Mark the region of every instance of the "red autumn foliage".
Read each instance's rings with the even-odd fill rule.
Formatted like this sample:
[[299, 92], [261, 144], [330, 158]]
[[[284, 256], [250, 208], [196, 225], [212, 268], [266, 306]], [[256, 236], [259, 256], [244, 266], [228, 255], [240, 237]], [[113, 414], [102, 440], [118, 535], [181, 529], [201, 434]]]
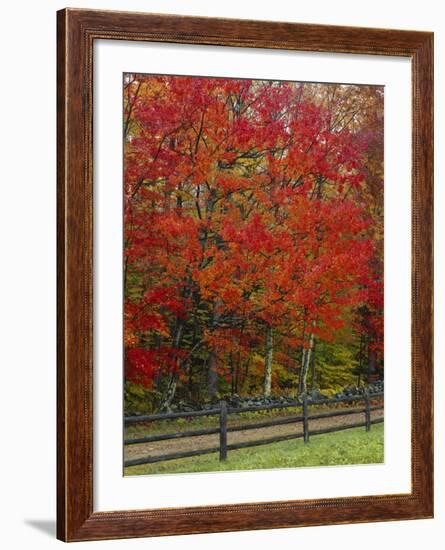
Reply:
[[380, 355], [383, 349], [383, 315], [382, 252], [375, 228], [382, 218], [369, 204], [378, 204], [382, 181], [374, 164], [379, 135], [368, 119], [356, 128], [343, 111], [347, 105], [345, 94], [322, 101], [301, 84], [208, 78], [129, 75], [126, 81], [124, 123], [126, 133], [124, 183], [125, 248], [125, 327], [130, 335], [126, 349], [126, 379], [150, 387], [155, 376], [182, 377], [196, 365], [210, 369], [214, 362], [221, 375], [230, 378], [227, 364], [249, 364], [255, 351], [262, 350], [264, 326], [272, 327], [276, 337], [276, 357], [309, 345], [310, 337], [332, 342], [345, 323], [351, 323], [351, 330], [366, 331]]

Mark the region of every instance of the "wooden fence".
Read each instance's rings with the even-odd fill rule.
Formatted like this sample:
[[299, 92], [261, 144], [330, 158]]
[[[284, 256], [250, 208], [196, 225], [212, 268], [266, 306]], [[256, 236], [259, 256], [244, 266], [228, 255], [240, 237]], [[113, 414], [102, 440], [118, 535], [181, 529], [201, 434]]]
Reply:
[[[237, 408], [228, 407], [227, 402], [222, 400], [217, 407], [208, 410], [125, 417], [123, 422], [126, 426], [139, 423], [155, 422], [162, 420], [199, 417], [204, 416], [219, 416], [219, 427], [172, 433], [147, 436], [124, 440], [124, 445], [142, 444], [174, 439], [188, 438], [215, 434], [219, 434], [219, 446], [141, 458], [126, 460], [123, 465], [126, 467], [215, 453], [219, 453], [219, 460], [226, 460], [228, 451], [302, 438], [306, 444], [311, 435], [318, 435], [352, 428], [365, 427], [366, 432], [370, 430], [372, 425], [383, 422], [383, 418], [371, 419], [371, 411], [384, 409], [383, 404], [371, 405], [371, 399], [383, 398], [383, 393], [370, 394], [366, 392], [363, 394], [334, 400], [309, 400], [307, 396], [303, 396], [302, 402], [288, 402], [280, 404], [256, 405]], [[283, 425], [302, 423], [302, 432], [257, 440], [228, 444], [227, 437], [228, 432], [244, 431]], [[301, 415], [236, 426], [227, 426], [228, 415], [249, 412], [290, 408], [301, 407]], [[309, 421], [312, 420], [345, 416], [358, 413], [364, 413], [364, 421], [345, 425], [339, 425], [321, 429], [310, 430]], [[325, 411], [314, 414], [309, 414], [310, 406], [327, 405], [358, 402], [363, 401], [365, 406], [340, 410]]]

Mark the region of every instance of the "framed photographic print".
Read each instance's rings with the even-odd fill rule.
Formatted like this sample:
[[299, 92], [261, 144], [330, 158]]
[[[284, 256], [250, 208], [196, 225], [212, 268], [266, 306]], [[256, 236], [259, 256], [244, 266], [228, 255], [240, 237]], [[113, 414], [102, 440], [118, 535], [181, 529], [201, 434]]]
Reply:
[[68, 9], [58, 12], [58, 538], [66, 541], [104, 539], [433, 517], [432, 375], [433, 33]]

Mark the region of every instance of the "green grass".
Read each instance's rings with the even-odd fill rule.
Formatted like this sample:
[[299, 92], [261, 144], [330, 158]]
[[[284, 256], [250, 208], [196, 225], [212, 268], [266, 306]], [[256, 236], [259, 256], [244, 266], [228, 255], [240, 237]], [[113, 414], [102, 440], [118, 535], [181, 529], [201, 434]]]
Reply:
[[229, 451], [228, 458], [225, 462], [220, 462], [216, 454], [181, 459], [125, 468], [125, 475], [135, 475], [224, 471], [300, 467], [379, 463], [384, 461], [384, 433], [383, 424], [373, 425], [370, 432], [366, 433], [363, 427], [311, 437], [309, 443], [305, 443], [300, 439], [240, 450]]

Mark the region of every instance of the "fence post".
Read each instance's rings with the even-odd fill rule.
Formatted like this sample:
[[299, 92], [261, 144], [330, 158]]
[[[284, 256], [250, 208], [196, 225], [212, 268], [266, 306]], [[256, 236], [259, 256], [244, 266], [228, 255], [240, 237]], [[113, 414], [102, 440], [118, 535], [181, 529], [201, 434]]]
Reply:
[[220, 451], [219, 458], [221, 462], [227, 459], [227, 404], [225, 400], [221, 400], [220, 403]]
[[369, 432], [371, 428], [371, 418], [370, 405], [369, 392], [367, 388], [366, 387], [364, 395], [365, 403], [365, 424], [366, 432]]
[[308, 414], [308, 401], [306, 392], [303, 396], [303, 425], [304, 441], [306, 444], [309, 440], [309, 435]]

